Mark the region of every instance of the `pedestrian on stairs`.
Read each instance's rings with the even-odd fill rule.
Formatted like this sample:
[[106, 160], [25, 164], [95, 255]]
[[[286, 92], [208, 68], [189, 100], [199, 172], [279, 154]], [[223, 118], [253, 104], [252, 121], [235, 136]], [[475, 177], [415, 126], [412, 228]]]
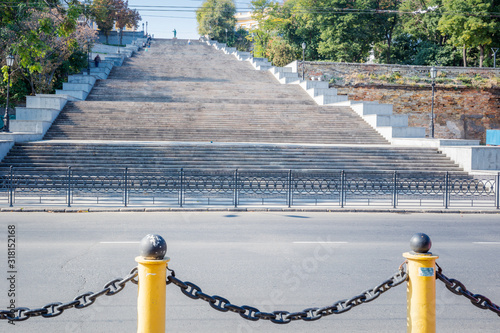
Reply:
[[96, 55], [95, 59], [94, 57], [95, 67], [99, 67], [98, 66], [101, 61], [100, 56], [98, 55]]

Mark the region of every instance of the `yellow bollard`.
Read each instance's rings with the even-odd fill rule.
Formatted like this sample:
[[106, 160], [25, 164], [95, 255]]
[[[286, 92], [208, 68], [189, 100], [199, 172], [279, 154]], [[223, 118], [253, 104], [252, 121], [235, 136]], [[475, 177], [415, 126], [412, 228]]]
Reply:
[[435, 312], [436, 300], [436, 295], [435, 283], [436, 279], [435, 260], [439, 257], [429, 252], [432, 244], [430, 239], [426, 234], [419, 233], [414, 235], [410, 241], [410, 245], [413, 251], [402, 254], [408, 260], [407, 269], [409, 278], [407, 285], [407, 333], [434, 333], [436, 330], [436, 316]]
[[146, 235], [141, 242], [141, 256], [134, 258], [138, 264], [138, 303], [137, 307], [138, 315], [138, 324], [137, 333], [165, 333], [166, 279], [166, 270], [168, 266], [169, 258], [165, 256], [167, 247], [164, 239], [158, 235]]

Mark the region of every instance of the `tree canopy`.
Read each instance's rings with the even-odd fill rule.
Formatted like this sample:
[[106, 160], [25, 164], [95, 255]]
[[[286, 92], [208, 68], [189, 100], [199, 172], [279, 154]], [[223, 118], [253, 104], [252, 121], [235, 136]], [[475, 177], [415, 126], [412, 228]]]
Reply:
[[137, 10], [128, 8], [128, 0], [122, 1], [124, 0], [115, 0], [116, 20], [116, 26], [120, 31], [120, 39], [119, 43], [122, 44], [122, 40], [123, 30], [126, 27], [134, 28], [136, 29], [138, 28], [141, 17]]
[[[438, 28], [443, 34], [450, 36], [449, 43], [456, 47], [462, 47], [464, 51], [463, 58], [464, 66], [468, 65], [466, 51], [469, 48], [478, 48], [480, 52], [479, 59], [479, 68], [483, 65], [485, 47], [492, 44], [495, 33], [497, 38], [499, 37], [500, 22], [498, 17], [491, 17], [495, 8], [493, 0], [443, 0], [443, 6], [446, 12], [439, 21]], [[473, 13], [473, 15], [464, 15], [464, 13]], [[496, 9], [500, 9], [498, 5]]]
[[[2, 16], [0, 23], [0, 51], [3, 62], [7, 54], [12, 54], [16, 59], [11, 71], [14, 100], [22, 98], [28, 93], [45, 93], [52, 92], [56, 83], [59, 79], [59, 73], [63, 67], [66, 72], [77, 70], [82, 67], [83, 62], [86, 58], [83, 50], [89, 39], [93, 40], [96, 34], [90, 27], [77, 23], [83, 8], [79, 1], [66, 1], [64, 6], [57, 1], [17, 1], [13, 0], [10, 6], [0, 4], [7, 14]], [[3, 89], [7, 76], [7, 66], [2, 66], [4, 77], [1, 89]]]
[[196, 12], [196, 17], [198, 25], [198, 33], [201, 35], [207, 35], [211, 38], [221, 41], [226, 41], [226, 33], [234, 36], [234, 28], [236, 21], [235, 17], [236, 11], [236, 7], [233, 0], [205, 0]]
[[[137, 11], [129, 9], [127, 0], [98, 0], [81, 2], [77, 0], [36, 0], [32, 1], [12, 0], [13, 1], [0, 3], [1, 14], [0, 19], [0, 62], [4, 65], [7, 54], [15, 55], [15, 63], [11, 71], [12, 92], [14, 99], [23, 98], [26, 93], [52, 93], [55, 87], [60, 86], [65, 75], [75, 72], [86, 66], [87, 58], [87, 49], [96, 39], [96, 32], [89, 25], [90, 20], [95, 20], [104, 33], [116, 26], [123, 29], [126, 25], [137, 29], [140, 17]], [[8, 66], [2, 65], [3, 79], [0, 83], [0, 91], [6, 88]], [[0, 104], [3, 103], [4, 94], [0, 94]]]
[[475, 66], [492, 65], [489, 47], [500, 47], [500, 2], [495, 0], [288, 0], [282, 5], [270, 0], [254, 0], [251, 4], [254, 19], [258, 22], [258, 26], [250, 31], [254, 44], [254, 53], [258, 56], [264, 56], [271, 47], [271, 43], [280, 40], [279, 45], [285, 43], [296, 58], [301, 57], [300, 43], [306, 42], [306, 60], [326, 60], [342, 62], [364, 62], [368, 60], [371, 50], [375, 51], [375, 62], [386, 63], [427, 65], [437, 64], [455, 66], [461, 65], [460, 56], [464, 65], [468, 63]]

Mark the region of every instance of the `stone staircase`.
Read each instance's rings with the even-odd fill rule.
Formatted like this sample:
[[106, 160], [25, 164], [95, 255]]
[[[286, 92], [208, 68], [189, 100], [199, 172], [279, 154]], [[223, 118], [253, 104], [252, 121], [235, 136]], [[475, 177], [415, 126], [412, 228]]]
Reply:
[[411, 138], [420, 139], [425, 138], [425, 128], [421, 127], [408, 127], [408, 115], [393, 115], [392, 104], [380, 104], [377, 102], [349, 101], [347, 95], [338, 95], [336, 88], [329, 88], [329, 83], [325, 81], [320, 81], [318, 77], [314, 77], [309, 80], [302, 80], [300, 77], [298, 61], [295, 61], [284, 67], [275, 67], [266, 58], [254, 58], [247, 52], [240, 52], [232, 48], [226, 47], [224, 43], [219, 43], [212, 41], [208, 41], [207, 44], [212, 46], [216, 49], [235, 56], [239, 61], [249, 61], [256, 70], [266, 71], [270, 71], [281, 84], [285, 84], [300, 85], [314, 100], [319, 105], [333, 105], [349, 107], [365, 120], [371, 126], [385, 138], [391, 142], [401, 138]]
[[0, 166], [34, 167], [46, 170], [54, 168], [64, 168], [70, 166], [75, 169], [102, 169], [119, 171], [125, 168], [170, 168], [230, 170], [238, 169], [285, 170], [289, 169], [312, 170], [346, 170], [360, 172], [393, 171], [429, 171], [429, 165], [433, 165], [432, 171], [453, 171], [460, 172], [461, 170], [442, 154], [437, 154], [428, 148], [411, 148], [369, 145], [337, 145], [333, 146], [325, 145], [277, 144], [200, 143], [132, 142], [127, 143], [104, 141], [45, 141], [36, 143], [24, 143], [16, 145]]
[[[335, 105], [317, 105], [318, 90], [310, 92], [300, 85], [281, 85], [270, 71], [262, 71], [267, 65], [264, 60], [239, 61], [228, 51], [223, 53], [204, 43], [181, 41], [155, 40], [152, 47], [138, 56], [127, 58], [120, 68], [113, 67], [106, 80], [98, 80], [84, 101], [77, 98], [69, 99], [41, 142], [17, 143], [0, 166], [56, 168], [69, 166], [91, 168], [160, 168], [231, 169], [239, 168], [262, 169], [324, 169], [370, 171], [384, 170], [427, 171], [462, 171], [435, 148], [411, 148], [391, 147], [386, 139], [349, 106]], [[249, 55], [239, 54], [241, 60]]]
[[[261, 103], [247, 104], [243, 100], [229, 99], [222, 102], [174, 102], [177, 97], [167, 103], [153, 102], [112, 102], [108, 101], [70, 102], [68, 104], [46, 135], [44, 139], [58, 139], [85, 140], [89, 138], [96, 140], [147, 141], [186, 141], [209, 142], [255, 142], [292, 143], [382, 144], [387, 143], [355, 115], [344, 108], [335, 107], [321, 108], [306, 104], [269, 104], [260, 99]], [[351, 129], [351, 124], [358, 124], [356, 128]]]

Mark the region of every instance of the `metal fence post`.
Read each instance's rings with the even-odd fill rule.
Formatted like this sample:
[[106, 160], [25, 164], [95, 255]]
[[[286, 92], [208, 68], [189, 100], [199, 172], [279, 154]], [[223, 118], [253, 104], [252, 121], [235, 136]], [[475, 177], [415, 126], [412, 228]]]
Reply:
[[138, 291], [137, 312], [138, 316], [137, 329], [137, 333], [152, 333], [165, 332], [166, 284], [166, 271], [168, 267], [169, 258], [165, 256], [167, 249], [167, 245], [165, 241], [161, 236], [149, 234], [142, 239], [141, 244], [141, 255], [134, 259], [138, 264]]
[[340, 188], [341, 186], [340, 193], [340, 200], [341, 208], [344, 208], [344, 187], [345, 175], [344, 170], [341, 171]]
[[410, 239], [410, 246], [413, 252], [407, 252], [402, 255], [408, 260], [407, 269], [408, 274], [407, 291], [407, 333], [413, 333], [417, 332], [434, 333], [436, 330], [436, 268], [436, 261], [439, 257], [429, 252], [431, 245], [431, 239], [425, 234], [417, 233]]
[[236, 169], [234, 173], [234, 189], [233, 193], [234, 207], [237, 208], [238, 206], [238, 169]]
[[292, 204], [292, 197], [293, 193], [292, 188], [292, 171], [290, 168], [288, 176], [288, 208], [290, 208]]
[[394, 171], [393, 182], [393, 208], [395, 209], [397, 206], [397, 171]]
[[496, 209], [500, 209], [500, 171], [497, 175], [496, 180]]
[[13, 166], [10, 166], [10, 173], [9, 190], [9, 207], [13, 207], [13, 192], [14, 188], [13, 179]]
[[180, 176], [179, 174], [180, 180], [179, 198], [179, 200], [180, 207], [183, 207], [183, 168], [181, 168], [180, 171]]
[[127, 207], [128, 202], [128, 167], [126, 167], [124, 171], [124, 206]]
[[67, 195], [68, 207], [71, 207], [71, 175], [72, 173], [71, 166], [68, 166], [67, 177]]
[[448, 209], [449, 203], [449, 172], [446, 172], [445, 181], [445, 209]]

